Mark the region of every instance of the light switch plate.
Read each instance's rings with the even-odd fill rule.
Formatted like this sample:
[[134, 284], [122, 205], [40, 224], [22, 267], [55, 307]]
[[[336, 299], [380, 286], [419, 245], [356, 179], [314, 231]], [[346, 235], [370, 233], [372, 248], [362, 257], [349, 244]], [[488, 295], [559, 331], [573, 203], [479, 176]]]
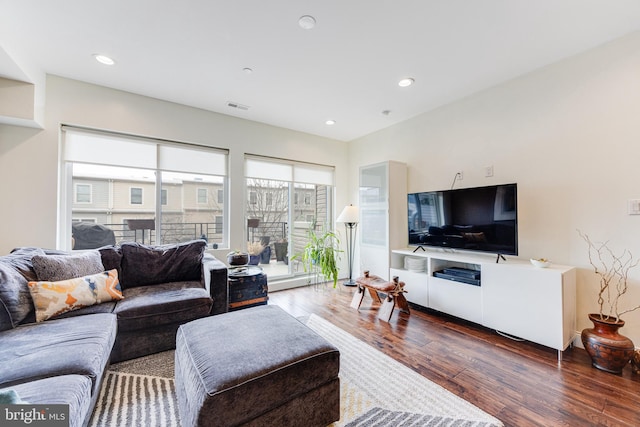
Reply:
[[640, 215], [640, 199], [629, 199], [628, 202], [628, 214], [631, 215]]

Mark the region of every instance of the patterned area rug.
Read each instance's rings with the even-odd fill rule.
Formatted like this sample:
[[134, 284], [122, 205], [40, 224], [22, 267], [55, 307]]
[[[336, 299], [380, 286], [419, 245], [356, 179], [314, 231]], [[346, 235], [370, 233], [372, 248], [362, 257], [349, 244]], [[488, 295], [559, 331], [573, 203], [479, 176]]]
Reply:
[[[363, 427], [386, 426], [398, 426], [409, 427], [413, 426], [446, 427], [463, 427], [469, 425], [483, 425], [478, 423], [460, 419], [455, 419], [448, 417], [435, 416], [399, 411], [392, 411], [379, 408], [373, 408], [365, 414], [353, 421], [348, 423], [345, 427]], [[492, 424], [483, 424], [488, 426]]]
[[[311, 315], [306, 323], [312, 329], [336, 346], [341, 351], [341, 419], [332, 427], [397, 426], [449, 426], [486, 427], [503, 426], [500, 421], [427, 379], [318, 316]], [[174, 352], [170, 351], [112, 365], [105, 379], [90, 426], [94, 427], [143, 425], [180, 427], [173, 380]]]
[[[318, 316], [311, 315], [307, 322], [308, 326], [333, 344], [340, 350], [341, 406], [341, 420], [332, 426], [405, 426], [463, 426], [476, 427], [503, 426], [501, 422], [470, 403], [423, 377], [419, 374]], [[374, 410], [381, 409], [405, 413], [403, 417], [407, 419], [425, 416], [417, 423], [406, 423], [398, 422], [398, 414], [387, 422], [376, 418]], [[448, 420], [449, 424], [435, 423], [438, 417]], [[359, 420], [353, 425], [352, 420]], [[368, 418], [362, 415], [369, 414]]]
[[180, 426], [173, 379], [151, 376], [109, 371], [106, 375], [96, 408], [89, 425], [94, 426]]

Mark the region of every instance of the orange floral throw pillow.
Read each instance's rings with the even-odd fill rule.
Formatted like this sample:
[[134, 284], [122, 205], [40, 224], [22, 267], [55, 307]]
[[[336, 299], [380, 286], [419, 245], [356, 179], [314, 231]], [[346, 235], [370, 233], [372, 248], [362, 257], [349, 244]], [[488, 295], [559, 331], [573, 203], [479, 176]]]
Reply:
[[114, 269], [100, 273], [56, 282], [46, 281], [33, 282], [28, 283], [30, 293], [34, 303], [37, 322], [41, 322], [66, 312], [105, 302], [123, 299], [122, 291], [119, 283], [117, 270]]

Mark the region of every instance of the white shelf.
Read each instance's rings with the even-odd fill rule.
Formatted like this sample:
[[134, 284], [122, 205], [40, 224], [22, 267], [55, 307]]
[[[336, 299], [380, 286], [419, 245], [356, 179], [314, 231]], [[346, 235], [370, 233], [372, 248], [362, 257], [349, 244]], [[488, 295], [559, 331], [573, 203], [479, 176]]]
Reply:
[[[410, 302], [480, 324], [498, 331], [556, 349], [560, 352], [566, 349], [573, 341], [576, 325], [576, 273], [574, 267], [553, 264], [544, 269], [534, 267], [529, 261], [514, 257], [510, 257], [497, 263], [495, 255], [429, 250], [424, 251], [408, 248], [391, 251], [391, 274], [396, 275], [406, 284], [407, 298]], [[479, 270], [481, 274], [480, 286], [461, 283], [432, 276], [434, 272], [448, 267], [460, 267]], [[404, 269], [404, 259], [407, 256], [427, 259], [425, 272], [417, 273]]]
[[482, 324], [482, 300], [481, 287], [477, 286], [434, 277], [428, 277], [428, 293], [429, 307], [435, 310], [442, 312], [476, 323]]
[[401, 269], [390, 268], [390, 277], [397, 276], [405, 283], [405, 290], [408, 292], [404, 295], [408, 301], [425, 307], [429, 306], [427, 283], [427, 276], [426, 272], [414, 272]]

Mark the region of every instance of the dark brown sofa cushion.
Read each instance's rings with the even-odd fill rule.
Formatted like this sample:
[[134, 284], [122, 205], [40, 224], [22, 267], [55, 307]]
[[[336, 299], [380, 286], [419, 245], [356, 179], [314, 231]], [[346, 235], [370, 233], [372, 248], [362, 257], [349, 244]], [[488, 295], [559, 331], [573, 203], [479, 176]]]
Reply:
[[105, 246], [97, 249], [101, 256], [102, 263], [105, 271], [115, 269], [117, 270], [120, 281], [122, 281], [122, 268], [121, 264], [122, 260], [122, 252], [120, 246]]
[[164, 283], [151, 286], [143, 286], [125, 289], [123, 293], [124, 299], [117, 302], [114, 312], [118, 318], [118, 326], [119, 332], [136, 330], [177, 323], [182, 323], [208, 315], [211, 309], [212, 301], [208, 293], [199, 282], [182, 282]]
[[197, 240], [175, 245], [149, 246], [131, 242], [121, 244], [122, 258], [122, 269], [120, 282], [123, 289], [134, 287], [182, 281], [200, 281], [202, 277], [202, 261], [206, 244], [205, 240]]

